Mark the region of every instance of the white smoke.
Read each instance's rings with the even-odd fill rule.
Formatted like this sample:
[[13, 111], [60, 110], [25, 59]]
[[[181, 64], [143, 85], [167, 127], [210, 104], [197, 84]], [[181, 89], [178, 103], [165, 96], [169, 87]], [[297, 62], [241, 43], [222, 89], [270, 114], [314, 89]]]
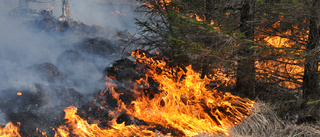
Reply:
[[99, 25], [105, 27], [109, 27], [116, 28], [122, 30], [128, 29], [131, 32], [135, 31], [134, 30], [134, 18], [139, 18], [138, 14], [134, 11], [138, 5], [139, 4], [136, 4], [135, 0], [81, 0], [81, 2], [80, 2], [76, 0], [69, 0], [71, 6], [73, 17], [86, 23], [91, 25], [96, 24], [94, 25]]
[[[24, 16], [17, 16], [12, 14], [12, 10], [18, 8], [18, 0], [0, 0], [0, 87], [0, 91], [17, 92], [6, 89], [27, 89], [34, 86], [35, 83], [43, 85], [52, 96], [55, 88], [49, 89], [52, 83], [47, 81], [36, 71], [29, 69], [37, 65], [46, 62], [48, 62], [56, 66], [61, 73], [64, 81], [59, 83], [53, 83], [66, 88], [72, 88], [84, 95], [86, 95], [97, 92], [98, 89], [104, 88], [103, 75], [103, 69], [108, 66], [117, 58], [116, 54], [121, 54], [114, 52], [111, 56], [103, 57], [79, 50], [79, 44], [84, 40], [83, 36], [80, 36], [71, 31], [62, 32], [54, 31], [45, 31], [38, 28], [34, 21], [34, 17]], [[98, 25], [102, 27], [108, 27], [115, 28], [122, 31], [127, 30], [134, 33], [134, 18], [139, 16], [133, 11], [137, 6], [133, 0], [69, 0], [70, 5], [73, 18], [82, 22], [88, 25]], [[61, 14], [61, 0], [53, 0], [50, 4], [46, 3], [30, 3], [30, 9], [49, 9], [53, 6], [54, 17], [59, 18]], [[78, 52], [82, 58], [81, 59], [71, 63], [67, 61], [63, 63], [66, 59], [61, 56], [69, 50]], [[57, 97], [51, 97], [49, 104], [50, 107], [60, 104], [64, 100]], [[6, 124], [4, 110], [0, 110], [0, 125]], [[122, 45], [114, 45], [115, 41], [109, 40], [112, 46], [111, 49], [120, 47]], [[113, 31], [109, 33], [117, 33]], [[43, 110], [44, 112], [50, 108]], [[115, 34], [107, 34], [110, 35], [117, 35]], [[5, 95], [0, 95], [1, 98]]]
[[[14, 9], [18, 7], [18, 0], [0, 0], [0, 67], [2, 71], [0, 71], [0, 90], [15, 87], [26, 86], [36, 82], [42, 83], [42, 79], [37, 78], [34, 73], [29, 71], [27, 67], [45, 62], [49, 62], [56, 65], [57, 57], [67, 50], [74, 49], [74, 45], [78, 44], [81, 39], [73, 34], [72, 33], [56, 34], [49, 33], [37, 30], [36, 26], [28, 24], [29, 17], [16, 17], [9, 14]], [[75, 19], [90, 25], [98, 25], [104, 27], [109, 27], [116, 28], [120, 30], [127, 30], [134, 31], [134, 18], [138, 16], [134, 11], [137, 6], [138, 6], [134, 0], [80, 0], [82, 1], [69, 0], [70, 6], [71, 4], [72, 15]], [[75, 75], [79, 81], [84, 81], [86, 78], [90, 84], [86, 85], [80, 85], [89, 88], [95, 86], [94, 82], [100, 78], [103, 66], [107, 66], [115, 59], [106, 60], [96, 57], [89, 57], [91, 55], [83, 55], [90, 58], [88, 59], [96, 58], [95, 60], [79, 62], [72, 67], [75, 71]], [[32, 9], [46, 9], [54, 7], [54, 15], [57, 19], [61, 14], [61, 0], [54, 0], [49, 3], [42, 3], [30, 2], [29, 6]], [[59, 70], [66, 70], [71, 67], [67, 64], [60, 66]], [[78, 89], [85, 93], [87, 89]]]

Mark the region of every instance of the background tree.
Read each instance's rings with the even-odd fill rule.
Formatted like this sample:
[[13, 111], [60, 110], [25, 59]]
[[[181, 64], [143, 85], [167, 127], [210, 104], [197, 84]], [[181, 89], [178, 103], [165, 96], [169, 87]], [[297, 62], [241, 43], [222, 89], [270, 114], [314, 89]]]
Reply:
[[[210, 12], [213, 18], [219, 16], [220, 12], [208, 11], [211, 8], [206, 8], [207, 5], [206, 0], [202, 0], [201, 2], [192, 0], [185, 0], [167, 3], [162, 3], [158, 0], [150, 1], [150, 5], [144, 6], [139, 11], [147, 11], [147, 16], [145, 21], [137, 21], [137, 25], [140, 27], [140, 34], [143, 38], [142, 45], [150, 50], [157, 49], [161, 51], [166, 56], [174, 60], [178, 65], [187, 64], [192, 64], [193, 68], [202, 72], [202, 77], [210, 75], [211, 68], [216, 67], [218, 63], [223, 64], [233, 63], [234, 59], [231, 59], [231, 55], [226, 55], [231, 53], [235, 44], [236, 38], [231, 35], [225, 35], [223, 30], [216, 28], [218, 27], [217, 22], [214, 26], [211, 21], [206, 21], [206, 13]], [[213, 5], [213, 10], [220, 5]]]
[[210, 86], [226, 92], [234, 91], [233, 94], [237, 93], [252, 98], [257, 98], [277, 104], [275, 108], [283, 119], [293, 110], [299, 113], [297, 118], [302, 119], [306, 116], [312, 116], [317, 117], [319, 113], [311, 113], [310, 104], [317, 104], [319, 92], [318, 68], [319, 25], [319, 0], [310, 0], [306, 1], [294, 0], [217, 0], [177, 0], [166, 3], [161, 0], [150, 0], [150, 5], [146, 5], [140, 8], [140, 11], [146, 12], [146, 20], [136, 20], [142, 37], [141, 44], [149, 50], [158, 50], [166, 57], [172, 59], [171, 65], [183, 67], [191, 64], [194, 70], [201, 72], [203, 78], [206, 76], [217, 80]]
[[[318, 16], [312, 16], [317, 14], [317, 1], [281, 0], [282, 1], [258, 0], [227, 0], [223, 1], [219, 0], [177, 0], [166, 3], [160, 0], [151, 0], [149, 5], [144, 6], [139, 10], [147, 13], [146, 20], [141, 21], [137, 21], [142, 39], [142, 45], [150, 50], [157, 49], [161, 51], [163, 55], [174, 60], [175, 65], [184, 66], [192, 63], [194, 69], [202, 72], [202, 77], [216, 74], [215, 69], [219, 69], [227, 76], [232, 79], [237, 79], [234, 90], [240, 93], [252, 97], [259, 95], [264, 92], [274, 92], [272, 88], [266, 87], [266, 83], [272, 87], [271, 85], [277, 85], [288, 91], [302, 86], [304, 90], [304, 97], [309, 96], [311, 92], [316, 91], [317, 75], [316, 43], [319, 35], [319, 28], [317, 24]], [[305, 67], [306, 72], [300, 71]]]
[[239, 52], [240, 56], [244, 58], [238, 60], [237, 73], [237, 75], [236, 90], [252, 97], [256, 96], [255, 95], [255, 60], [253, 57], [254, 51], [252, 47], [254, 44], [254, 26], [253, 24], [254, 20], [254, 16], [255, 0], [244, 0], [240, 11], [241, 12], [240, 19], [240, 31], [245, 34], [245, 38], [247, 41], [246, 43], [242, 43], [240, 53]]
[[320, 24], [319, 15], [320, 9], [319, 11], [320, 5], [320, 1], [318, 0], [307, 0], [305, 2], [308, 9], [308, 19], [309, 31], [308, 40], [306, 46], [306, 57], [304, 66], [303, 87], [303, 94], [304, 98], [311, 97], [315, 99], [319, 97], [320, 90], [319, 92], [318, 68], [318, 64], [319, 60], [318, 55], [319, 49], [318, 51], [319, 46], [320, 34]]

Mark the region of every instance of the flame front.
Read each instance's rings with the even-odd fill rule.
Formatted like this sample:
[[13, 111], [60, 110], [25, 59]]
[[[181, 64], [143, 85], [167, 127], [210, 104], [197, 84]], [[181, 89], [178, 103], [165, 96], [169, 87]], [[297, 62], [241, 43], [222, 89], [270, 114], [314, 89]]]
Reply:
[[[78, 136], [82, 137], [93, 136], [155, 136], [159, 135], [156, 131], [158, 125], [179, 132], [179, 135], [192, 136], [203, 134], [214, 134], [221, 133], [229, 136], [228, 128], [235, 125], [239, 124], [246, 116], [250, 115], [250, 111], [253, 107], [254, 102], [248, 99], [244, 99], [227, 93], [223, 93], [214, 89], [210, 89], [206, 86], [213, 80], [206, 77], [203, 79], [200, 78], [200, 74], [196, 72], [189, 66], [184, 70], [181, 68], [169, 68], [164, 60], [155, 60], [137, 52], [131, 53], [136, 57], [139, 62], [148, 66], [146, 77], [135, 81], [142, 86], [149, 86], [148, 79], [152, 78], [159, 85], [158, 89], [162, 92], [153, 96], [155, 97], [146, 96], [146, 91], [141, 91], [141, 88], [134, 88], [135, 92], [135, 100], [129, 105], [124, 104], [119, 97], [120, 93], [116, 93], [116, 85], [107, 81], [108, 89], [109, 93], [113, 95], [113, 98], [118, 99], [118, 108], [110, 111], [109, 115], [114, 119], [109, 121], [106, 128], [102, 128], [95, 124], [90, 124], [78, 115], [76, 107], [71, 106], [64, 109], [65, 113], [66, 124], [53, 129], [55, 132], [55, 137], [61, 137]], [[124, 112], [133, 118], [136, 118], [143, 121], [147, 124], [141, 125], [125, 125], [125, 123], [117, 123], [117, 117]], [[15, 136], [20, 137], [18, 127], [13, 125], [12, 123], [8, 123], [0, 132], [0, 136]], [[172, 133], [161, 133], [170, 136]], [[106, 94], [106, 89], [101, 94]]]
[[144, 128], [142, 127], [138, 127], [134, 125], [125, 126], [124, 123], [118, 125], [115, 121], [111, 121], [111, 128], [104, 128], [106, 129], [101, 128], [96, 124], [88, 124], [88, 122], [80, 117], [80, 116], [76, 115], [77, 109], [76, 107], [71, 106], [64, 109], [65, 113], [65, 118], [67, 121], [66, 123], [68, 126], [63, 125], [56, 129], [54, 129], [56, 132], [55, 137], [67, 137], [71, 136], [84, 137], [91, 137], [98, 136], [96, 137], [115, 136], [131, 136], [135, 135], [140, 136], [146, 135], [151, 136], [155, 136], [155, 135], [152, 131], [148, 131]]
[[224, 94], [214, 89], [208, 89], [207, 86], [211, 80], [207, 78], [201, 79], [200, 74], [192, 70], [191, 66], [187, 66], [186, 71], [180, 68], [171, 69], [167, 66], [165, 61], [156, 61], [143, 55], [138, 52], [131, 53], [141, 62], [149, 67], [147, 74], [147, 78], [136, 81], [147, 83], [148, 76], [150, 77], [159, 84], [159, 88], [162, 92], [151, 99], [145, 96], [140, 96], [137, 100], [133, 102], [133, 107], [126, 109], [130, 114], [149, 123], [153, 123], [162, 125], [166, 127], [171, 127], [183, 132], [186, 136], [193, 136], [202, 133], [222, 133], [228, 135], [229, 133], [228, 128], [240, 123], [244, 117], [249, 115], [254, 102], [248, 99], [243, 99], [237, 96], [231, 95], [229, 92]]
[[[160, 94], [155, 94], [153, 98], [145, 95], [139, 88], [135, 88], [136, 98], [131, 105], [126, 105], [119, 99], [120, 94], [115, 91], [117, 86], [107, 81], [108, 89], [115, 99], [117, 99], [119, 108], [110, 113], [112, 115], [119, 115], [119, 112], [124, 110], [127, 114], [147, 123], [147, 125], [134, 125], [116, 124], [117, 116], [107, 124], [112, 128], [101, 129], [97, 124], [89, 124], [76, 114], [77, 108], [71, 106], [65, 109], [66, 114], [65, 117], [67, 126], [61, 126], [56, 130], [56, 137], [79, 136], [156, 136], [155, 132], [148, 130], [156, 127], [154, 125], [160, 125], [166, 128], [174, 129], [187, 136], [191, 136], [198, 135], [202, 133], [211, 134], [222, 133], [229, 136], [228, 128], [240, 123], [246, 116], [250, 115], [250, 109], [252, 109], [254, 102], [248, 99], [243, 99], [237, 96], [231, 95], [229, 92], [224, 94], [213, 89], [209, 90], [207, 87], [211, 80], [207, 78], [201, 79], [200, 74], [192, 70], [191, 66], [187, 67], [185, 72], [180, 68], [171, 69], [167, 66], [165, 61], [156, 61], [143, 55], [138, 52], [131, 53], [142, 63], [149, 67], [145, 77], [135, 81], [141, 85], [148, 86], [148, 78], [152, 78], [155, 82], [159, 83]], [[107, 94], [104, 90], [101, 94]]]
[[0, 136], [3, 137], [21, 137], [19, 133], [19, 127], [14, 125], [14, 124], [10, 122], [4, 127], [0, 127]]

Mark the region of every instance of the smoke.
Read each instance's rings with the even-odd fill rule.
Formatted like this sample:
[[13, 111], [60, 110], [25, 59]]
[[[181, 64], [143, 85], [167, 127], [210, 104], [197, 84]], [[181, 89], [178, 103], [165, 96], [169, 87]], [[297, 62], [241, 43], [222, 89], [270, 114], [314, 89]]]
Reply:
[[[55, 63], [54, 62], [55, 57], [60, 54], [63, 50], [59, 41], [45, 32], [35, 32], [35, 28], [32, 28], [32, 26], [25, 24], [24, 19], [18, 19], [13, 17], [9, 15], [10, 9], [3, 8], [2, 4], [0, 15], [1, 24], [0, 25], [0, 44], [1, 48], [0, 53], [0, 66], [3, 70], [0, 72], [1, 80], [0, 89], [2, 89], [14, 87], [18, 87], [24, 85], [29, 85], [31, 81], [35, 81], [37, 79], [31, 76], [33, 75], [26, 69], [33, 64], [46, 61]], [[67, 43], [73, 41], [71, 39], [67, 41]], [[2, 3], [7, 4], [7, 3], [2, 1]], [[63, 39], [62, 37], [57, 39]]]
[[134, 31], [134, 18], [139, 18], [138, 14], [134, 12], [135, 9], [138, 5], [134, 1], [136, 0], [82, 0], [81, 2], [73, 0], [70, 0], [70, 4], [72, 8], [72, 13], [74, 17], [75, 18], [80, 20], [86, 23], [91, 25], [94, 24], [99, 25], [105, 27], [109, 27], [116, 28], [121, 30], [125, 30], [126, 29], [132, 32]]
[[[62, 104], [68, 96], [73, 96], [74, 90], [82, 95], [86, 95], [94, 93], [104, 88], [103, 69], [111, 64], [118, 57], [120, 45], [114, 44], [119, 42], [102, 37], [102, 41], [106, 41], [103, 49], [107, 55], [103, 55], [95, 51], [88, 51], [84, 44], [89, 39], [96, 39], [94, 38], [85, 38], [76, 34], [71, 31], [60, 32], [56, 31], [46, 31], [42, 30], [36, 25], [34, 21], [37, 17], [21, 16], [12, 15], [12, 11], [18, 7], [18, 0], [0, 0], [0, 72], [0, 93], [13, 92], [8, 95], [13, 95], [17, 92], [24, 89], [32, 92], [31, 96], [38, 94], [39, 88], [34, 88], [37, 83], [44, 90], [40, 92], [48, 92], [49, 96], [45, 102], [52, 107], [44, 109], [46, 110]], [[76, 19], [88, 25], [98, 25], [104, 27], [108, 27], [115, 28], [119, 30], [128, 30], [134, 33], [134, 18], [139, 16], [134, 11], [137, 5], [130, 0], [83, 0], [81, 1], [69, 0], [71, 8], [72, 16]], [[61, 0], [55, 0], [50, 3], [30, 3], [30, 8], [35, 9], [49, 9], [54, 6], [53, 14], [58, 19], [61, 14]], [[5, 113], [11, 109], [5, 110], [0, 107], [0, 125], [5, 125]], [[117, 31], [110, 31], [108, 35], [116, 35]], [[63, 94], [64, 90], [70, 92], [70, 94]], [[0, 99], [7, 97], [0, 94]], [[0, 102], [0, 105], [6, 104], [8, 102]], [[61, 95], [67, 97], [60, 98]]]
[[[89, 25], [98, 25], [104, 27], [110, 27], [118, 29], [122, 31], [127, 30], [134, 34], [135, 29], [134, 22], [135, 22], [134, 18], [140, 18], [141, 15], [133, 11], [140, 5], [134, 0], [80, 0], [82, 1], [74, 0], [69, 0], [72, 16], [76, 19], [81, 21]], [[54, 0], [51, 4], [54, 8], [54, 15], [58, 17], [61, 15], [61, 0]]]
[[[72, 76], [77, 76], [77, 79], [81, 77], [89, 79], [97, 78], [102, 71], [101, 69], [109, 65], [114, 59], [106, 60], [97, 56], [93, 56], [89, 54], [81, 55], [88, 59], [74, 63], [71, 70], [69, 64], [62, 64], [56, 60], [61, 54], [70, 49], [76, 49], [75, 45], [82, 41], [82, 39], [71, 33], [50, 33], [38, 30], [37, 26], [31, 25], [27, 21], [31, 19], [27, 17], [18, 18], [10, 15], [10, 11], [18, 7], [18, 0], [13, 1], [1, 0], [0, 13], [0, 44], [1, 48], [0, 53], [0, 66], [2, 70], [0, 73], [1, 78], [0, 90], [15, 87], [25, 86], [35, 82], [43, 82], [43, 79], [40, 79], [27, 69], [33, 65], [45, 62], [49, 62], [55, 65], [59, 64], [58, 69], [62, 71], [67, 71], [80, 70], [76, 73]], [[76, 19], [89, 25], [98, 25], [104, 27], [109, 27], [116, 28], [120, 30], [134, 30], [134, 18], [138, 16], [134, 11], [134, 10], [138, 5], [130, 0], [87, 0], [79, 1], [69, 0], [72, 12], [72, 16]], [[50, 3], [30, 3], [30, 8], [35, 9], [42, 9], [54, 7], [54, 16], [58, 18], [61, 14], [61, 1], [55, 0]], [[90, 85], [94, 83], [93, 81]]]

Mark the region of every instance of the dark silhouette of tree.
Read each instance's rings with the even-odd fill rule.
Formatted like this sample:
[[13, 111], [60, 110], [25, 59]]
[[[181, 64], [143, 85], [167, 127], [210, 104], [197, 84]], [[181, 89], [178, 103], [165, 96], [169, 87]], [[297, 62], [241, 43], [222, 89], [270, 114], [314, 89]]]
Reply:
[[319, 0], [315, 0], [309, 1], [309, 0], [305, 2], [309, 10], [308, 18], [309, 32], [308, 39], [306, 47], [306, 54], [304, 70], [303, 83], [303, 97], [306, 98], [310, 97], [316, 99], [319, 95], [319, 89], [318, 70], [318, 64], [319, 60], [317, 52], [317, 48], [319, 48], [320, 33], [320, 29], [319, 25], [320, 25], [319, 15], [320, 9], [319, 11], [320, 6], [320, 2]]
[[253, 55], [254, 51], [251, 47], [253, 46], [254, 36], [254, 27], [253, 23], [254, 19], [254, 14], [255, 0], [243, 0], [243, 5], [240, 11], [241, 12], [240, 21], [240, 31], [245, 34], [245, 39], [250, 40], [247, 42], [242, 45], [241, 44], [240, 56], [244, 58], [238, 60], [237, 72], [237, 76], [236, 89], [239, 92], [244, 93], [249, 96], [254, 97], [255, 95], [255, 60], [252, 55]]

